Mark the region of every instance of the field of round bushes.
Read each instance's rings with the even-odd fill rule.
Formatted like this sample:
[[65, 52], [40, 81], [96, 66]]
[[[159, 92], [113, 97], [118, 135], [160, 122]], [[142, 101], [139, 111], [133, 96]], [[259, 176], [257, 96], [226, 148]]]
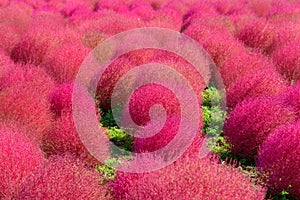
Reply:
[[[120, 200], [188, 200], [192, 199], [223, 200], [295, 200], [300, 199], [300, 1], [294, 0], [0, 0], [0, 200], [23, 199], [50, 200], [101, 200], [105, 199]], [[73, 106], [72, 97], [77, 74], [85, 59], [99, 44], [115, 35], [132, 29], [155, 27], [174, 31], [192, 38], [204, 49], [213, 61], [225, 87], [223, 92], [215, 84], [207, 85], [205, 80], [211, 78], [209, 73], [203, 77], [196, 73], [192, 64], [174, 53], [156, 49], [140, 49], [123, 54], [108, 66], [98, 81], [93, 103], [94, 109], [84, 112], [96, 113], [99, 120], [99, 127], [105, 134], [104, 141], [97, 145], [106, 161], [99, 161], [83, 144], [73, 117]], [[168, 66], [188, 79], [200, 105], [198, 127], [191, 145], [177, 160], [159, 170], [139, 173], [125, 171], [127, 164], [139, 163], [138, 169], [162, 163], [166, 158], [158, 156], [142, 156], [164, 147], [175, 137], [179, 127], [182, 111], [180, 103], [170, 89], [157, 84], [148, 84], [131, 93], [129, 108], [132, 120], [139, 126], [143, 127], [151, 123], [151, 107], [159, 103], [166, 112], [166, 121], [156, 135], [145, 138], [131, 136], [119, 126], [112, 113], [111, 100], [114, 88], [124, 75], [137, 66], [149, 63], [158, 63]], [[119, 161], [112, 157], [113, 151], [110, 144], [115, 144], [124, 150], [142, 155], [137, 163], [134, 157], [119, 163], [120, 167], [115, 169], [111, 164]], [[215, 141], [205, 156], [198, 156], [209, 135], [215, 135]], [[222, 93], [226, 103], [226, 109], [213, 106], [213, 101], [222, 102]], [[83, 108], [92, 102], [82, 100], [80, 104]], [[211, 125], [212, 120], [225, 122], [220, 125]], [[186, 133], [192, 130], [187, 127], [183, 128]]]

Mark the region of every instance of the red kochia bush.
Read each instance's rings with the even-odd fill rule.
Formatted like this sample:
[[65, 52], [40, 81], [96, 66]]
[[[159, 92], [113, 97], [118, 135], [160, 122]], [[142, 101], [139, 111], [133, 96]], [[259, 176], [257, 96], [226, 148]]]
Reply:
[[228, 87], [232, 84], [238, 79], [250, 72], [256, 70], [262, 69], [269, 68], [273, 67], [273, 64], [271, 60], [259, 53], [252, 53], [247, 50], [248, 49], [243, 48], [242, 47], [240, 52], [233, 53], [226, 57], [226, 58], [222, 64], [219, 68], [222, 79], [225, 86]]
[[300, 80], [300, 58], [299, 60], [300, 52], [299, 41], [296, 41], [285, 44], [283, 47], [277, 49], [273, 54], [273, 59], [276, 64], [277, 70], [286, 78], [290, 81]]
[[277, 194], [284, 190], [288, 190], [290, 195], [296, 198], [300, 197], [300, 168], [299, 170], [300, 162], [300, 121], [280, 127], [272, 132], [268, 137], [261, 147], [257, 162], [257, 165], [261, 172], [265, 173], [265, 179], [270, 190], [273, 194]]
[[[265, 194], [265, 190], [252, 184], [249, 178], [247, 178], [239, 171], [229, 166], [218, 164], [216, 158], [205, 158], [203, 159], [195, 158], [189, 159], [182, 159], [160, 170], [148, 173], [130, 173], [118, 172], [115, 180], [110, 181], [111, 194], [113, 198], [120, 199], [132, 199], [136, 200], [141, 199], [210, 199], [260, 199], [264, 199]], [[142, 164], [148, 164], [147, 159]]]
[[[69, 152], [83, 159], [91, 164], [98, 163], [94, 157], [90, 154], [83, 144], [79, 136], [73, 119], [72, 96], [74, 84], [70, 83], [66, 84], [67, 83], [57, 86], [51, 95], [50, 94], [51, 109], [56, 115], [55, 120], [51, 129], [43, 138], [43, 146], [44, 150], [48, 155], [57, 154], [61, 155], [67, 152]], [[94, 106], [94, 102], [90, 102], [87, 98], [84, 88], [80, 92], [81, 96], [78, 98], [81, 98], [80, 104], [84, 111], [89, 113], [96, 112], [96, 110], [90, 110], [84, 109], [90, 106]], [[98, 145], [101, 149], [102, 157], [104, 158], [108, 157], [109, 151], [108, 143], [108, 138], [104, 138]]]
[[100, 174], [93, 169], [86, 168], [82, 162], [69, 155], [67, 155], [62, 157], [56, 156], [51, 157], [45, 162], [44, 166], [39, 169], [31, 176], [27, 180], [22, 186], [20, 194], [17, 197], [17, 199], [60, 199], [64, 200], [71, 199], [94, 199], [92, 200], [105, 199], [106, 191], [105, 187], [99, 184]]
[[11, 199], [19, 192], [20, 186], [25, 180], [35, 169], [43, 164], [43, 154], [35, 143], [28, 138], [21, 132], [17, 129], [15, 124], [6, 124], [0, 123], [0, 161], [0, 199]]
[[42, 66], [48, 71], [48, 73], [52, 75], [58, 83], [61, 83], [73, 81], [76, 77], [78, 71], [81, 65], [81, 64], [89, 53], [90, 49], [86, 47], [81, 43], [79, 42], [75, 42], [77, 43], [70, 43], [58, 48], [54, 51], [45, 56]]
[[287, 85], [282, 76], [273, 68], [268, 68], [264, 69], [258, 69], [246, 74], [238, 79], [232, 84], [227, 88], [226, 94], [227, 106], [231, 108], [234, 108], [236, 104], [248, 98], [252, 97], [256, 97], [262, 95], [268, 95], [273, 96], [278, 94], [286, 89]]
[[21, 83], [5, 88], [0, 91], [0, 121], [11, 120], [22, 124], [30, 129], [32, 129], [31, 136], [36, 139], [39, 140], [47, 130], [51, 127], [52, 119], [52, 115], [50, 109], [50, 105], [49, 101], [41, 96], [41, 92], [37, 90], [29, 83]]
[[237, 24], [237, 32], [236, 36], [248, 46], [254, 48], [260, 49], [263, 52], [268, 53], [270, 50], [273, 44], [275, 35], [275, 28], [265, 20], [263, 18], [249, 17], [244, 17], [246, 18], [241, 18]]
[[289, 123], [294, 121], [296, 117], [294, 111], [290, 108], [286, 106], [279, 100], [273, 97], [269, 97], [261, 96], [263, 97], [251, 98], [246, 100], [237, 105], [230, 115], [224, 126], [224, 134], [232, 145], [232, 149], [233, 153], [240, 156], [247, 157], [251, 158], [256, 155], [259, 147], [263, 142], [270, 132], [278, 126]]
[[22, 66], [20, 65], [16, 65], [12, 68], [4, 73], [2, 78], [0, 82], [0, 89], [1, 89], [13, 86], [19, 84], [29, 84], [31, 88], [31, 90], [35, 90], [40, 93], [41, 98], [48, 98], [50, 94], [53, 90], [55, 86], [55, 82], [54, 81], [47, 72], [43, 69], [42, 68], [31, 65], [26, 65]]
[[43, 62], [45, 55], [53, 51], [57, 48], [69, 42], [73, 42], [79, 40], [78, 34], [73, 30], [69, 28], [62, 28], [58, 24], [56, 28], [51, 26], [46, 28], [42, 26], [48, 23], [44, 22], [42, 24], [43, 25], [36, 26], [31, 26], [22, 36], [19, 43], [14, 47], [11, 53], [11, 57], [15, 62], [26, 63], [32, 63], [36, 65], [40, 65]]
[[287, 105], [292, 106], [296, 113], [298, 118], [300, 117], [300, 80], [293, 85], [287, 88], [287, 90], [281, 94], [281, 96], [283, 100]]

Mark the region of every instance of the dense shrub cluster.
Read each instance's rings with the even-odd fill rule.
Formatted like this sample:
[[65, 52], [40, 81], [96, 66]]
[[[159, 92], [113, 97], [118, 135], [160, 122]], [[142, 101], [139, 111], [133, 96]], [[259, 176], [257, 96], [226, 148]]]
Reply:
[[279, 126], [293, 122], [296, 118], [294, 110], [292, 108], [285, 106], [283, 102], [277, 99], [274, 99], [274, 97], [262, 96], [263, 97], [252, 98], [248, 99], [237, 105], [233, 111], [230, 114], [225, 124], [224, 130], [224, 134], [232, 145], [232, 151], [237, 155], [250, 158], [254, 157], [257, 153], [258, 149], [263, 142], [270, 133]]
[[[249, 178], [246, 178], [240, 171], [229, 166], [219, 164], [216, 158], [206, 158], [200, 159], [196, 157], [192, 159], [182, 159], [160, 170], [147, 173], [129, 173], [119, 172], [114, 180], [110, 182], [111, 194], [115, 199], [250, 199], [264, 199], [265, 192], [262, 188], [252, 185]], [[153, 160], [145, 156], [145, 161], [142, 163], [148, 164], [147, 158], [149, 159], [153, 165]], [[156, 156], [157, 162], [162, 162]], [[141, 163], [138, 167], [143, 167]]]
[[[253, 183], [233, 166], [227, 166], [214, 157], [198, 159], [200, 148], [206, 144], [205, 134], [218, 135], [218, 147], [225, 149], [227, 154], [221, 153], [221, 158], [228, 156], [248, 161], [254, 158], [261, 175], [261, 180], [265, 182], [270, 195], [285, 193], [296, 199], [300, 197], [299, 145], [300, 87], [299, 81], [300, 3], [296, 1], [269, 0], [92, 0], [0, 0], [0, 199], [264, 199], [266, 190]], [[225, 114], [218, 108], [206, 103], [198, 114], [205, 115], [198, 122], [196, 137], [182, 158], [163, 169], [149, 173], [132, 174], [118, 171], [115, 180], [110, 180], [107, 186], [93, 167], [101, 165], [88, 151], [80, 139], [73, 116], [77, 108], [72, 104], [74, 81], [83, 61], [95, 47], [106, 39], [124, 31], [144, 27], [158, 27], [180, 32], [192, 38], [204, 48], [215, 63], [224, 83], [228, 117], [223, 131], [221, 125], [209, 126], [213, 112], [220, 112], [215, 116], [219, 123]], [[168, 66], [186, 79], [197, 96], [198, 104], [202, 105], [202, 92], [212, 85], [205, 85], [213, 77], [213, 71], [202, 69], [202, 75], [188, 61], [173, 53], [155, 49], [139, 49], [122, 55], [110, 64], [96, 84], [95, 102], [88, 98], [84, 87], [78, 95], [81, 110], [87, 117], [81, 120], [87, 124], [83, 129], [90, 130], [89, 116], [93, 114], [100, 119], [104, 116], [109, 127], [99, 127], [98, 131], [108, 129], [97, 149], [104, 159], [112, 155], [108, 140], [114, 141], [124, 149], [140, 153], [156, 151], [169, 144], [177, 134], [184, 110], [188, 105], [181, 105], [179, 96], [185, 96], [186, 90], [176, 95], [171, 89], [155, 83], [142, 86], [131, 92], [128, 111], [135, 124], [143, 128], [136, 133], [151, 134], [155, 128], [161, 127], [152, 137], [144, 138], [130, 136], [117, 126], [117, 120], [112, 117], [111, 101], [115, 87], [124, 75], [139, 65], [156, 63]], [[152, 118], [156, 111], [151, 109], [159, 103], [166, 113], [164, 125]], [[139, 81], [149, 78], [142, 73], [127, 79], [125, 90], [134, 88]], [[152, 160], [144, 157], [145, 161], [139, 167], [154, 166], [167, 158]], [[187, 125], [184, 129], [188, 136], [192, 126]], [[161, 44], [161, 40], [152, 39], [149, 43]], [[160, 79], [167, 79], [168, 74], [159, 74]], [[114, 94], [120, 99], [124, 97], [122, 92]], [[174, 85], [180, 87], [179, 81], [174, 79]], [[193, 56], [192, 49], [186, 48], [187, 52]], [[109, 169], [104, 165], [98, 169]], [[255, 171], [253, 179], [258, 180]], [[84, 109], [95, 106], [92, 110]], [[140, 42], [134, 40], [125, 42]]]
[[263, 144], [260, 150], [257, 162], [258, 167], [261, 171], [265, 173], [264, 178], [266, 181], [268, 186], [273, 193], [278, 193], [285, 190], [295, 197], [300, 197], [300, 182], [299, 175], [300, 177], [299, 168], [300, 160], [299, 156], [300, 148], [300, 142], [299, 138], [300, 132], [300, 125], [299, 121], [293, 124], [289, 124], [278, 128], [271, 133]]

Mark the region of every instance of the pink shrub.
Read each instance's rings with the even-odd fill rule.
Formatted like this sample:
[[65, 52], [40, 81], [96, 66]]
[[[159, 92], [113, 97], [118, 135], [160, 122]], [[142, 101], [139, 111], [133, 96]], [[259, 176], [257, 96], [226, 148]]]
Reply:
[[15, 124], [7, 123], [1, 123], [0, 126], [0, 181], [0, 199], [12, 199], [19, 191], [21, 185], [25, 180], [35, 169], [43, 164], [43, 154], [35, 143], [28, 138], [21, 132], [17, 129]]
[[2, 7], [0, 9], [0, 23], [4, 25], [13, 27], [17, 33], [21, 33], [27, 28], [30, 21], [30, 18], [33, 11], [32, 7], [23, 2], [19, 1], [11, 1], [8, 6]]
[[245, 5], [245, 1], [226, 0], [213, 0], [212, 2], [215, 7], [216, 10], [222, 15], [231, 15], [242, 14], [246, 14], [251, 13], [251, 10], [246, 6]]
[[248, 0], [248, 5], [251, 9], [257, 16], [262, 17], [266, 16], [270, 11], [272, 7], [272, 0]]
[[67, 44], [61, 47], [59, 47], [54, 51], [50, 52], [49, 54], [45, 56], [42, 65], [46, 70], [48, 73], [52, 75], [58, 83], [62, 83], [74, 81], [76, 77], [78, 71], [82, 63], [90, 51], [90, 49], [86, 47], [81, 43], [79, 42], [75, 42], [77, 43], [73, 43]]
[[[47, 155], [62, 155], [66, 153], [70, 153], [74, 155], [92, 165], [99, 163], [89, 152], [85, 147], [82, 142], [77, 132], [77, 130], [73, 120], [73, 117], [71, 113], [62, 113], [62, 115], [54, 122], [51, 130], [47, 133], [43, 139], [43, 149]], [[102, 147], [100, 148], [106, 149], [106, 155], [101, 155], [106, 158], [109, 154], [108, 146], [104, 142]]]
[[265, 95], [274, 96], [280, 93], [286, 89], [287, 83], [283, 79], [279, 73], [273, 68], [268, 68], [264, 69], [259, 69], [252, 71], [241, 77], [227, 88], [226, 95], [227, 106], [230, 108], [234, 108], [238, 103], [248, 98], [252, 97], [256, 97], [261, 95]]
[[244, 101], [237, 105], [230, 115], [225, 124], [224, 129], [224, 134], [232, 146], [232, 152], [237, 155], [244, 157], [252, 158], [258, 153], [258, 149], [269, 134], [273, 130], [278, 126], [290, 123], [294, 121], [296, 117], [294, 112], [291, 108], [284, 105], [283, 102], [273, 97], [264, 97], [251, 98]]
[[96, 6], [99, 11], [106, 10], [104, 9], [109, 9], [114, 11], [118, 13], [128, 13], [129, 11], [129, 10], [126, 4], [120, 0], [98, 0], [97, 2], [97, 6]]
[[[250, 179], [246, 177], [238, 170], [230, 166], [222, 165], [218, 164], [217, 158], [205, 158], [203, 159], [195, 158], [179, 160], [168, 166], [160, 170], [148, 173], [128, 173], [120, 172], [119, 171], [114, 181], [110, 181], [111, 194], [113, 198], [120, 199], [222, 199], [264, 199], [265, 195], [265, 190], [258, 186], [253, 185], [250, 181]], [[145, 157], [144, 165], [152, 164]], [[163, 162], [161, 159], [157, 158], [157, 162]], [[139, 168], [144, 166], [138, 165]]]
[[298, 118], [300, 117], [300, 83], [299, 81], [293, 85], [287, 88], [281, 95], [281, 97], [286, 104], [290, 106], [292, 106], [296, 113]]
[[142, 20], [147, 21], [154, 17], [155, 13], [155, 12], [151, 5], [148, 1], [138, 1], [136, 0], [129, 3], [128, 7], [130, 11], [130, 12], [142, 19]]
[[25, 84], [30, 85], [32, 91], [33, 90], [34, 90], [39, 93], [41, 98], [46, 98], [47, 100], [50, 94], [53, 90], [55, 86], [55, 83], [52, 78], [48, 75], [44, 69], [35, 66], [29, 65], [22, 66], [20, 65], [16, 65], [5, 73], [4, 73], [2, 78], [0, 82], [0, 89], [6, 88], [8, 87], [12, 87], [19, 84], [20, 85]]
[[96, 32], [104, 34], [108, 36], [112, 36], [119, 33], [135, 28], [139, 28], [143, 26], [145, 24], [135, 16], [127, 14], [122, 14], [115, 12], [111, 10], [104, 10], [99, 13], [100, 14], [95, 17], [91, 17], [90, 19], [85, 20], [81, 23], [78, 25], [80, 30], [84, 33], [93, 32], [98, 31]]
[[22, 186], [22, 190], [16, 198], [17, 199], [60, 199], [64, 200], [69, 199], [105, 199], [106, 193], [105, 186], [99, 185], [100, 178], [100, 174], [93, 169], [86, 168], [82, 162], [69, 155], [67, 155], [62, 157], [58, 156], [54, 156], [49, 158], [45, 163], [45, 165], [35, 172], [34, 175], [30, 176], [27, 180]]
[[5, 55], [5, 53], [4, 52], [0, 50], [0, 67], [1, 65], [0, 72], [0, 82], [3, 76], [3, 74], [7, 73], [7, 70], [10, 70], [14, 65], [13, 61], [11, 60], [9, 56]]
[[158, 27], [171, 29], [173, 30], [180, 31], [182, 24], [182, 19], [183, 17], [178, 11], [171, 8], [166, 7], [156, 11], [153, 18], [150, 21], [146, 22], [146, 26], [151, 27]]
[[45, 55], [53, 51], [57, 48], [69, 42], [78, 41], [78, 35], [71, 29], [56, 28], [52, 29], [50, 26], [48, 29], [41, 25], [39, 26], [34, 26], [25, 33], [23, 35], [20, 41], [13, 49], [11, 54], [11, 58], [16, 62], [25, 63], [32, 63], [36, 65], [40, 65], [43, 62]]
[[[201, 75], [192, 65], [182, 58], [172, 53], [158, 50], [153, 51], [152, 49], [145, 49], [141, 50], [133, 51], [120, 57], [109, 66], [102, 75], [101, 79], [98, 84], [97, 95], [97, 99], [101, 107], [108, 108], [110, 99], [114, 88], [119, 79], [131, 69], [139, 65], [146, 64], [153, 62], [166, 65], [171, 67], [177, 71], [181, 74], [188, 80], [195, 91], [199, 94], [203, 91], [206, 86], [205, 80], [209, 80], [210, 76], [210, 72], [205, 69], [202, 70], [203, 73]], [[128, 85], [133, 84], [135, 80], [133, 79], [131, 83], [127, 83]], [[136, 79], [141, 77], [133, 77]]]
[[252, 48], [260, 49], [262, 52], [269, 53], [273, 44], [275, 35], [276, 34], [275, 29], [272, 25], [262, 18], [252, 17], [243, 17], [245, 18], [241, 18], [237, 24], [237, 32], [236, 34], [237, 38], [244, 42], [246, 45]]
[[289, 43], [294, 43], [292, 42], [300, 41], [300, 33], [299, 35], [300, 30], [298, 26], [297, 27], [295, 23], [284, 23], [283, 25], [279, 25], [277, 31], [275, 32], [277, 32], [275, 36], [274, 43], [273, 51], [277, 51], [284, 46]]
[[21, 83], [2, 89], [0, 92], [0, 121], [8, 121], [6, 120], [14, 121], [23, 125], [27, 127], [32, 130], [30, 133], [31, 138], [36, 138], [34, 139], [40, 140], [45, 133], [51, 127], [52, 121], [52, 115], [50, 109], [50, 104], [48, 99], [41, 97], [41, 92], [35, 89], [34, 88], [31, 83]]
[[65, 83], [56, 87], [53, 91], [50, 96], [51, 108], [51, 110], [57, 114], [57, 116], [60, 116], [62, 111], [71, 113], [72, 111], [72, 98], [73, 84], [69, 83]]
[[240, 48], [242, 49], [238, 52], [233, 53], [226, 57], [226, 58], [219, 68], [223, 81], [224, 85], [228, 87], [232, 84], [237, 80], [248, 73], [255, 70], [271, 68], [274, 67], [272, 61], [263, 55], [259, 53], [253, 53], [244, 48]]
[[7, 55], [11, 55], [10, 54], [15, 45], [19, 42], [20, 36], [14, 28], [13, 26], [3, 23], [1, 24], [0, 25], [0, 33], [2, 40], [0, 44], [0, 48], [4, 50]]
[[259, 155], [257, 161], [257, 165], [261, 172], [265, 174], [264, 178], [270, 191], [274, 194], [277, 194], [284, 190], [288, 190], [290, 195], [296, 198], [300, 197], [300, 170], [299, 172], [300, 159], [299, 154], [300, 156], [300, 125], [299, 121], [294, 124], [290, 124], [280, 127], [272, 132], [268, 137], [261, 147]]
[[290, 81], [295, 81], [300, 79], [300, 62], [299, 58], [300, 54], [299, 42], [295, 41], [296, 42], [291, 42], [286, 44], [282, 47], [276, 50], [273, 54], [273, 59], [276, 65], [277, 69], [284, 77]]
[[240, 42], [229, 33], [227, 32], [221, 31], [215, 28], [210, 28], [206, 26], [190, 26], [183, 32], [187, 35], [199, 42], [212, 58], [216, 64], [218, 66], [219, 66], [223, 63], [227, 56], [241, 51], [244, 47]]

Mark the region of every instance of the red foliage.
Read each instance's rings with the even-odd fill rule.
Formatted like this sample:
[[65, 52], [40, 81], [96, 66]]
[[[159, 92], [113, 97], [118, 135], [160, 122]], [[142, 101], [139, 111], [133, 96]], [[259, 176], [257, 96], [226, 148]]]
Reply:
[[277, 95], [286, 89], [287, 83], [283, 79], [279, 73], [273, 68], [268, 68], [264, 69], [259, 69], [252, 71], [241, 77], [237, 81], [230, 85], [227, 89], [226, 95], [227, 105], [229, 108], [233, 108], [240, 102], [248, 98], [252, 97], [256, 97], [262, 95], [268, 95], [272, 96]]
[[32, 91], [33, 90], [34, 90], [40, 94], [41, 98], [46, 98], [47, 100], [50, 94], [53, 90], [55, 86], [55, 83], [50, 76], [46, 73], [44, 69], [32, 65], [28, 65], [20, 66], [22, 65], [17, 65], [13, 68], [12, 68], [5, 73], [4, 73], [2, 78], [0, 82], [0, 89], [6, 88], [8, 87], [12, 87], [19, 84], [22, 85], [23, 83], [26, 84], [30, 85]]
[[45, 133], [51, 127], [52, 121], [52, 115], [50, 109], [50, 104], [48, 99], [41, 97], [41, 92], [36, 89], [32, 83], [28, 83], [24, 82], [19, 84], [14, 85], [5, 88], [0, 91], [0, 121], [5, 121], [9, 120], [14, 121], [23, 125], [27, 127], [32, 130], [31, 135], [34, 139], [40, 140]]
[[288, 190], [289, 194], [297, 199], [300, 195], [300, 173], [299, 169], [300, 161], [300, 125], [299, 121], [293, 124], [289, 124], [278, 128], [271, 133], [261, 147], [257, 161], [257, 166], [265, 175], [264, 177], [270, 190], [273, 194], [277, 194], [284, 190]]
[[50, 96], [51, 108], [51, 110], [57, 114], [57, 116], [60, 116], [62, 111], [71, 113], [72, 111], [72, 93], [74, 85], [70, 83], [65, 83], [56, 87], [53, 91]]
[[54, 51], [50, 52], [49, 54], [44, 57], [44, 60], [42, 66], [46, 69], [48, 73], [52, 75], [58, 83], [62, 83], [74, 81], [76, 77], [78, 71], [82, 63], [91, 50], [85, 46], [81, 43], [78, 42], [74, 43], [67, 44], [61, 47], [59, 47]]
[[259, 53], [252, 53], [247, 50], [248, 49], [241, 48], [241, 50], [242, 51], [233, 53], [226, 57], [226, 58], [219, 68], [221, 76], [222, 76], [223, 82], [226, 87], [228, 87], [240, 78], [245, 75], [255, 70], [265, 69], [273, 67], [273, 64], [271, 60]]
[[66, 43], [75, 41], [79, 39], [79, 35], [73, 30], [69, 28], [64, 29], [63, 27], [60, 27], [60, 23], [58, 23], [53, 27], [51, 26], [47, 28], [44, 27], [43, 24], [49, 24], [45, 22], [43, 23], [39, 22], [40, 26], [33, 26], [25, 32], [22, 36], [20, 41], [13, 49], [11, 54], [11, 58], [16, 62], [25, 63], [32, 63], [36, 65], [40, 65], [43, 61], [45, 56], [59, 47], [65, 45]]
[[281, 96], [281, 97], [286, 104], [290, 106], [292, 106], [296, 113], [298, 118], [300, 117], [300, 82], [298, 81], [293, 85], [287, 88], [287, 90], [282, 93]]
[[300, 59], [299, 61], [300, 51], [299, 43], [300, 42], [296, 41], [295, 42], [291, 42], [286, 44], [282, 47], [276, 50], [273, 54], [273, 59], [276, 64], [277, 69], [284, 77], [290, 81], [293, 81], [300, 80]]
[[100, 178], [100, 174], [94, 169], [90, 169], [85, 167], [83, 163], [70, 155], [67, 155], [62, 157], [56, 156], [51, 157], [46, 161], [44, 166], [39, 169], [31, 176], [27, 180], [22, 186], [21, 191], [17, 196], [16, 199], [33, 199], [37, 198], [42, 199], [94, 199], [92, 200], [104, 199], [106, 194], [106, 187], [99, 184]]
[[273, 44], [275, 35], [276, 34], [275, 29], [272, 25], [262, 18], [252, 17], [243, 17], [245, 18], [241, 18], [237, 24], [237, 32], [236, 34], [237, 38], [244, 42], [247, 46], [254, 48], [260, 49], [261, 51], [265, 53], [269, 53]]
[[43, 164], [43, 154], [35, 143], [28, 138], [18, 129], [17, 129], [15, 124], [7, 123], [1, 123], [0, 126], [0, 181], [0, 199], [12, 199], [19, 191], [21, 185], [25, 180], [35, 169]]
[[279, 126], [295, 121], [296, 116], [293, 110], [285, 105], [279, 100], [272, 97], [264, 97], [251, 98], [244, 101], [237, 105], [230, 115], [225, 124], [224, 129], [224, 134], [228, 140], [232, 145], [232, 152], [237, 155], [244, 157], [253, 158], [257, 153], [260, 146], [272, 130]]
[[[73, 117], [71, 113], [62, 113], [62, 115], [55, 121], [51, 130], [47, 133], [43, 139], [43, 149], [47, 154], [48, 156], [54, 154], [58, 155], [62, 155], [66, 153], [70, 153], [85, 161], [89, 164], [94, 165], [99, 163], [89, 152], [83, 144], [77, 132], [77, 130], [73, 120]], [[108, 157], [109, 153], [108, 144], [104, 142], [97, 145], [103, 145], [100, 147], [104, 150], [102, 151], [104, 155], [100, 156], [104, 158]]]
[[[217, 158], [206, 158], [202, 159], [196, 158], [191, 159], [181, 159], [166, 167], [160, 170], [147, 173], [128, 173], [120, 172], [119, 171], [114, 181], [110, 181], [110, 185], [112, 197], [119, 199], [218, 199], [221, 197], [225, 199], [264, 199], [265, 195], [265, 190], [251, 183], [249, 178], [247, 178], [239, 171], [230, 166], [222, 165], [218, 164]], [[153, 163], [152, 159], [150, 163], [145, 157], [145, 162], [142, 163], [147, 165]], [[156, 158], [156, 162], [164, 162], [160, 159]], [[143, 167], [140, 164], [138, 167]]]

